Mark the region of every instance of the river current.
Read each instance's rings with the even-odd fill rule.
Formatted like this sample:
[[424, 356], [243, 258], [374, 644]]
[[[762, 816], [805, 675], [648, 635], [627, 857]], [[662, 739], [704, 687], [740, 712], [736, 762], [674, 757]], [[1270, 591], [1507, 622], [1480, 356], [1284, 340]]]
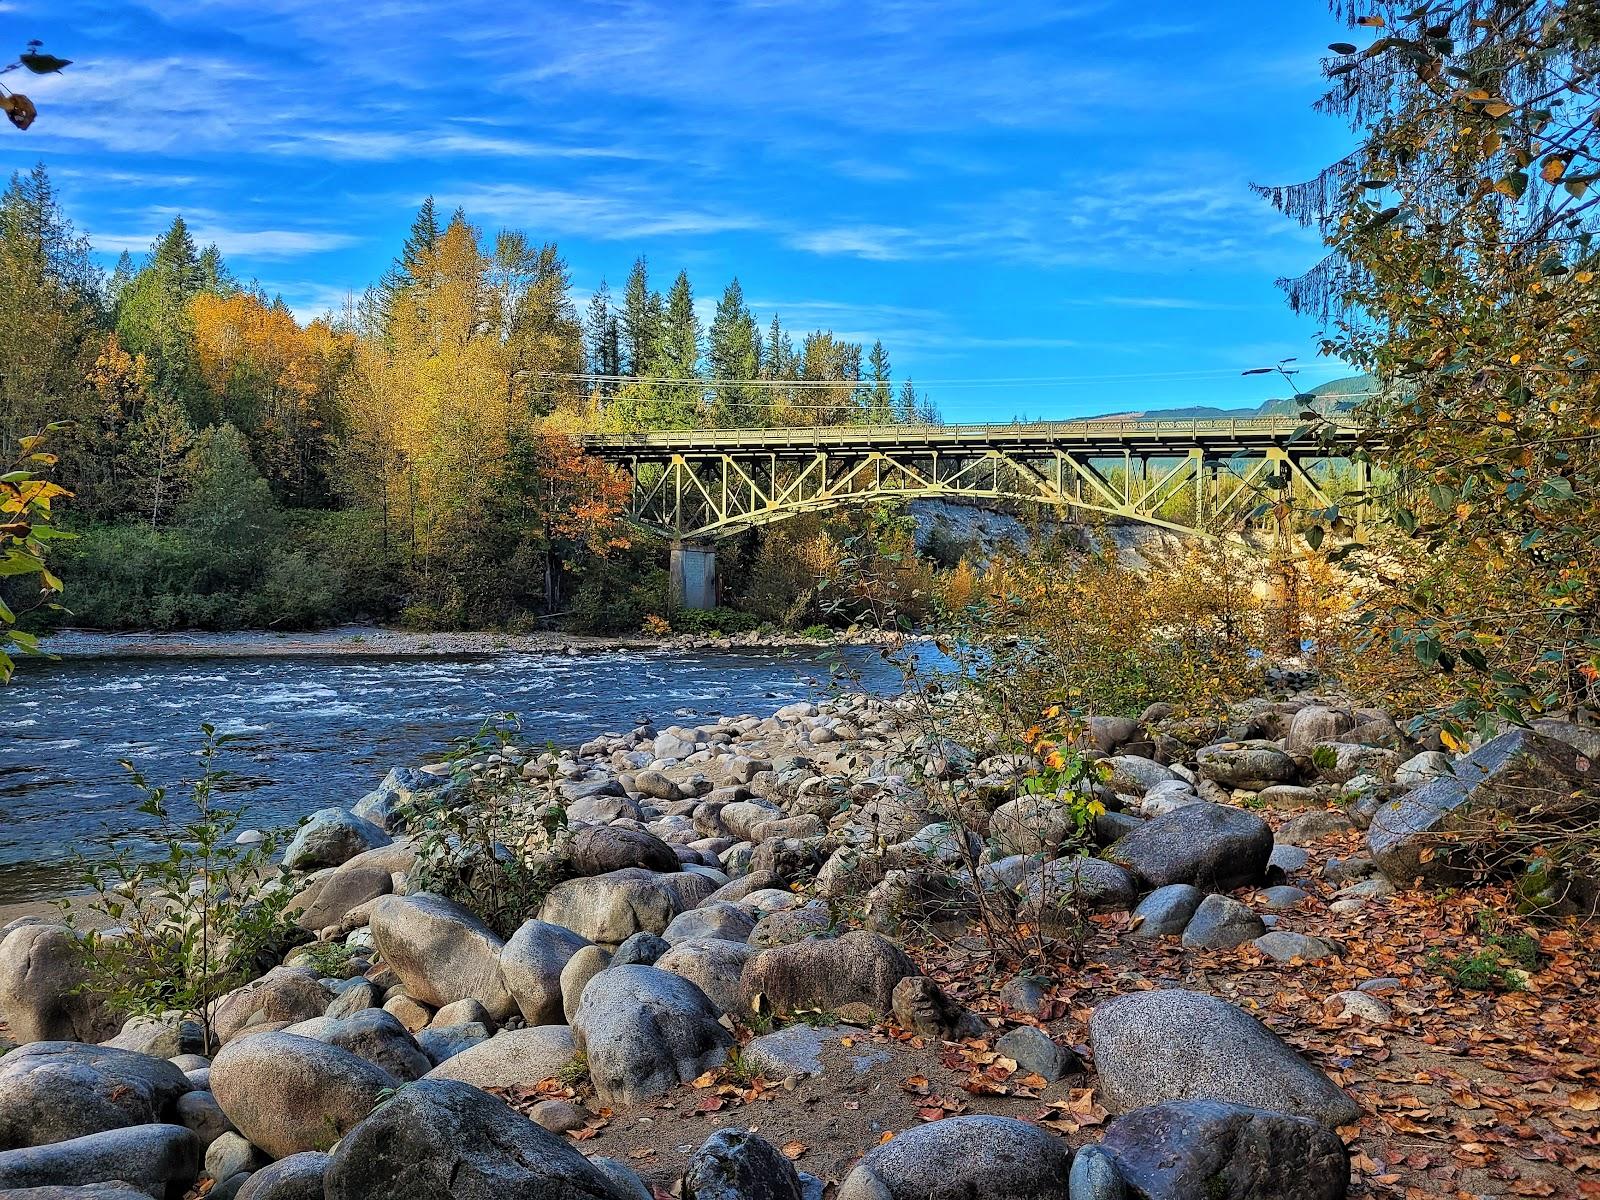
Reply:
[[205, 654], [120, 657], [97, 652], [92, 639], [62, 639], [57, 662], [27, 661], [3, 695], [6, 736], [0, 743], [0, 904], [60, 895], [75, 888], [74, 853], [100, 857], [117, 848], [150, 849], [139, 831], [148, 825], [119, 760], [131, 759], [153, 782], [173, 786], [193, 778], [204, 721], [235, 735], [222, 764], [239, 775], [232, 785], [255, 827], [288, 827], [319, 807], [351, 805], [394, 766], [428, 761], [495, 712], [518, 714], [525, 744], [576, 744], [600, 732], [625, 730], [641, 719], [665, 725], [727, 714], [766, 714], [787, 703], [824, 694], [832, 685], [830, 668], [842, 661], [858, 673], [861, 687], [897, 690], [901, 676], [871, 649], [736, 652], [625, 650], [419, 657], [322, 655], [255, 657]]

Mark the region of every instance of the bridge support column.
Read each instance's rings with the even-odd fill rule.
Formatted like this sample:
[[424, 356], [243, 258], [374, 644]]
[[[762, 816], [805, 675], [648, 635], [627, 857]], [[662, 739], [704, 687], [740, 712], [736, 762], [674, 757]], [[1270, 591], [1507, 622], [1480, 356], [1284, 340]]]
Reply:
[[701, 610], [715, 608], [720, 600], [715, 548], [709, 545], [693, 545], [675, 541], [671, 546], [669, 569], [672, 602], [676, 607]]

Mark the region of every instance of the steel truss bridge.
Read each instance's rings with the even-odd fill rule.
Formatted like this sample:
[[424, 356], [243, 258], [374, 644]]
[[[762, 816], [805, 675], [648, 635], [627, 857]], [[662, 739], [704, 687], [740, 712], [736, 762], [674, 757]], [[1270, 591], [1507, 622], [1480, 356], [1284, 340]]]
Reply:
[[[1259, 501], [1289, 493], [1330, 505], [1317, 472], [1348, 456], [1357, 441], [1354, 426], [1340, 426], [1316, 438], [1306, 433], [1304, 422], [1286, 417], [1230, 420], [1094, 420], [1033, 424], [934, 426], [913, 425], [651, 432], [585, 436], [585, 450], [624, 469], [633, 480], [629, 518], [679, 543], [708, 543], [793, 516], [876, 499], [936, 497], [1035, 501], [1188, 533], [1215, 533], [1242, 528]], [[1351, 459], [1354, 486], [1366, 487], [1366, 463]]]

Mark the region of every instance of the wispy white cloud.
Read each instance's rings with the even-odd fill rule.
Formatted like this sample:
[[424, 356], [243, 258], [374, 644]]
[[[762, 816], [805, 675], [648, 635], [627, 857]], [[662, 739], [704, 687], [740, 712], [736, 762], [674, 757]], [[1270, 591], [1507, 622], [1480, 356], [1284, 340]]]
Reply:
[[[224, 255], [267, 260], [295, 259], [310, 254], [327, 252], [354, 245], [359, 239], [351, 234], [337, 232], [281, 229], [241, 230], [200, 223], [191, 224], [191, 233], [198, 245], [215, 244]], [[141, 233], [95, 234], [91, 239], [95, 249], [107, 253], [147, 251], [159, 234], [159, 229]]]
[[[570, 233], [605, 240], [638, 240], [667, 236], [702, 236], [767, 228], [769, 223], [759, 216], [730, 209], [663, 203], [663, 197], [646, 182], [625, 177], [594, 180], [584, 189], [517, 184], [482, 184], [444, 192], [435, 197], [443, 207], [461, 206], [472, 219], [516, 225], [538, 235]], [[409, 202], [414, 207], [420, 196]]]

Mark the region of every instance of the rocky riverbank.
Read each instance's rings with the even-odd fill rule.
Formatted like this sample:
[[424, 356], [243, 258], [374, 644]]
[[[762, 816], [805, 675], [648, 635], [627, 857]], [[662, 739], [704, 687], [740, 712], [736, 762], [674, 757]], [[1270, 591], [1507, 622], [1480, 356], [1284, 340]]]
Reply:
[[243, 631], [213, 633], [202, 631], [124, 632], [65, 630], [43, 639], [45, 652], [70, 658], [113, 658], [201, 656], [229, 658], [335, 656], [399, 658], [418, 658], [537, 653], [581, 653], [621, 649], [695, 650], [700, 649], [756, 649], [895, 644], [903, 639], [897, 634], [857, 628], [816, 636], [788, 631], [756, 631], [727, 635], [592, 635], [554, 631], [525, 634], [464, 631], [417, 631], [363, 625], [304, 632]]
[[[507, 744], [454, 763], [395, 770], [367, 797], [311, 815], [283, 857], [299, 933], [270, 971], [221, 999], [210, 1016], [218, 1051], [181, 1015], [124, 1020], [89, 993], [72, 932], [35, 917], [0, 930], [0, 1010], [18, 1047], [0, 1059], [0, 1196], [327, 1198], [634, 1197], [884, 1200], [1322, 1199], [1356, 1195], [1572, 1195], [1596, 1140], [1594, 1056], [1591, 979], [1575, 933], [1555, 924], [1540, 935], [1530, 991], [1473, 997], [1428, 966], [1442, 946], [1471, 945], [1478, 906], [1416, 886], [1457, 880], [1439, 830], [1468, 812], [1513, 803], [1529, 779], [1594, 788], [1595, 732], [1556, 724], [1505, 734], [1463, 759], [1411, 742], [1386, 714], [1304, 694], [1241, 705], [1225, 720], [1097, 719], [1083, 735], [1083, 753], [1105, 764], [1087, 845], [1078, 842], [1077, 797], [1024, 793], [1042, 764], [948, 718], [931, 725], [910, 701], [857, 696], [698, 725], [616, 731], [559, 754]], [[438, 835], [488, 803], [505, 818], [492, 861], [516, 860], [537, 878], [520, 908], [463, 905], [490, 864]], [[1045, 952], [1025, 963], [982, 932], [997, 910]], [[1484, 888], [1481, 907], [1507, 914], [1515, 905], [1505, 888]], [[1533, 1068], [1542, 1082], [1531, 1100], [1516, 1080]]]

